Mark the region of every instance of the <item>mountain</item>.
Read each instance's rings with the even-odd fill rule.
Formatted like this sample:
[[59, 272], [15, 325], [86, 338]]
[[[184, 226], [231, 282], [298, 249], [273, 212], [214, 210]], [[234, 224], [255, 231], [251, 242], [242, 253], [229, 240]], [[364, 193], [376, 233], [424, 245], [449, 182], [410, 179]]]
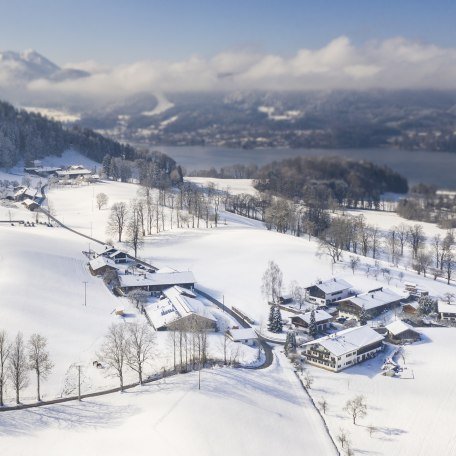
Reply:
[[60, 80], [80, 78], [89, 76], [90, 74], [84, 71], [68, 68], [63, 69], [45, 57], [33, 50], [28, 50], [23, 52], [5, 51], [0, 53], [0, 81], [12, 83], [19, 86], [31, 81], [39, 79]]

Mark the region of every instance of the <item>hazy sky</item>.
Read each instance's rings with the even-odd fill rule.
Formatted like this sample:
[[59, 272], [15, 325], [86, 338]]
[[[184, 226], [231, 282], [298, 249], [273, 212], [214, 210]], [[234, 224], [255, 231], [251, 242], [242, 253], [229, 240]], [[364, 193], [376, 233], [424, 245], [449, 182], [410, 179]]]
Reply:
[[444, 0], [280, 0], [189, 0], [183, 1], [123, 0], [0, 0], [0, 50], [20, 50], [33, 48], [59, 64], [76, 61], [95, 60], [101, 64], [114, 65], [146, 59], [180, 60], [195, 54], [207, 58], [226, 50], [246, 49], [256, 52], [277, 54], [287, 58], [303, 48], [318, 49], [339, 36], [347, 36], [355, 46], [373, 40], [380, 40], [400, 36], [411, 40], [434, 44], [440, 47], [454, 47], [456, 39], [456, 1]]

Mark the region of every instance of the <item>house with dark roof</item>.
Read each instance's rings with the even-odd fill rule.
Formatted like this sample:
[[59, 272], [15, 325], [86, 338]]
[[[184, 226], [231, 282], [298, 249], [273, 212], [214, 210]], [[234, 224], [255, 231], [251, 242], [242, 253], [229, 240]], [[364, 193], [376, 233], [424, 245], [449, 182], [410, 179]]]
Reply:
[[320, 281], [315, 284], [305, 288], [306, 298], [309, 302], [324, 306], [349, 296], [352, 285], [347, 282], [344, 279], [334, 278], [326, 281]]

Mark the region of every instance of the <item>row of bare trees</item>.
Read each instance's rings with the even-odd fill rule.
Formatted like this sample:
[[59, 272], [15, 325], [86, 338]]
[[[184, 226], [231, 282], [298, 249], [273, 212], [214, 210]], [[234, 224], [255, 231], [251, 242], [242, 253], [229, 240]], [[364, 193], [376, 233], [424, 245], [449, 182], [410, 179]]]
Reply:
[[119, 379], [120, 389], [123, 390], [124, 386], [124, 376], [127, 368], [133, 370], [138, 376], [139, 383], [143, 384], [144, 371], [148, 364], [153, 360], [155, 353], [155, 338], [151, 329], [147, 323], [122, 323], [111, 325], [98, 354], [97, 355], [108, 368], [111, 373]]
[[15, 391], [16, 403], [20, 404], [20, 393], [29, 383], [29, 371], [32, 370], [36, 376], [37, 401], [41, 401], [41, 381], [47, 378], [53, 367], [47, 348], [47, 339], [39, 334], [32, 334], [27, 342], [19, 331], [13, 340], [9, 340], [6, 331], [2, 330], [0, 332], [0, 406], [4, 406], [4, 395], [6, 386], [10, 383]]

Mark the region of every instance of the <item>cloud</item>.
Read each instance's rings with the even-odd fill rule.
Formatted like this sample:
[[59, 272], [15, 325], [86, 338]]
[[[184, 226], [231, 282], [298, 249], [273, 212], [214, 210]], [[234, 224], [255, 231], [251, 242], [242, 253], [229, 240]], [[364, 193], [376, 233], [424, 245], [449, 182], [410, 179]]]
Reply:
[[[292, 56], [265, 54], [243, 50], [222, 52], [209, 59], [194, 55], [179, 61], [145, 60], [109, 68], [103, 67], [92, 61], [65, 65], [64, 68], [78, 68], [92, 73], [88, 77], [58, 81], [42, 78], [24, 81], [24, 89], [29, 96], [52, 100], [72, 99], [111, 100], [141, 92], [203, 91], [264, 89], [269, 90], [367, 89], [372, 88], [399, 89], [407, 88], [422, 89], [434, 88], [443, 89], [456, 89], [456, 48], [444, 48], [399, 37], [366, 43], [357, 47], [346, 36], [340, 36], [319, 49], [301, 49]], [[14, 74], [14, 68], [0, 65], [0, 86], [5, 88]]]

